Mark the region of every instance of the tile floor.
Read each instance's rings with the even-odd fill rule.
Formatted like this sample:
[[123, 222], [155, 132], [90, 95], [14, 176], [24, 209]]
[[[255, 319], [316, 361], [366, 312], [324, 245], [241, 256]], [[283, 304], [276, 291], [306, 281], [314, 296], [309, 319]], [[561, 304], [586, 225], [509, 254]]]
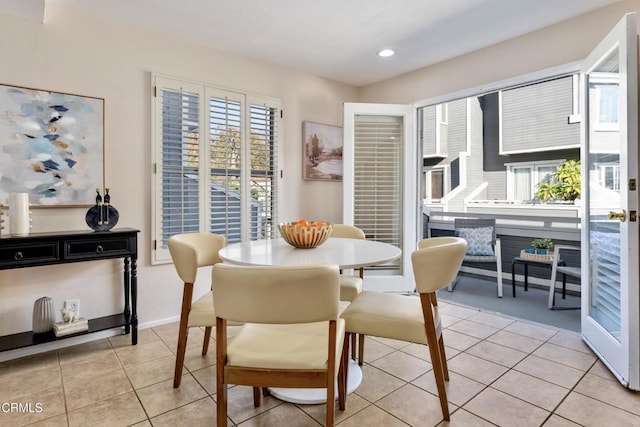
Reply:
[[[336, 411], [336, 421], [341, 427], [364, 426], [564, 426], [640, 426], [640, 393], [630, 392], [622, 387], [575, 334], [452, 304], [440, 303], [451, 378], [447, 388], [452, 422], [443, 423], [427, 349], [423, 346], [385, 339], [367, 338], [363, 383], [347, 400], [346, 412]], [[187, 425], [191, 427], [215, 425], [215, 346], [211, 344], [209, 356], [200, 356], [203, 331], [191, 329], [181, 388], [175, 390], [171, 387], [177, 336], [177, 323], [139, 331], [139, 344], [133, 348], [125, 335], [84, 344], [0, 364], [0, 402], [40, 403], [43, 411], [17, 414], [0, 411], [0, 426], [168, 426]], [[229, 416], [234, 426], [316, 426], [324, 424], [324, 405], [296, 405], [282, 402], [272, 397], [266, 398], [260, 408], [253, 408], [251, 388], [237, 386], [229, 389]]]

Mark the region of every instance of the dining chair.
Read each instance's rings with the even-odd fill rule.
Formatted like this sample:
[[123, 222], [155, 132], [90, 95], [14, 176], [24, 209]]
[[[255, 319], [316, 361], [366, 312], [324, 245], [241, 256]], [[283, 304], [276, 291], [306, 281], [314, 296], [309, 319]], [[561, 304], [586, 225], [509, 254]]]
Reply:
[[173, 387], [176, 388], [180, 386], [185, 355], [189, 327], [205, 327], [205, 333], [202, 351], [203, 356], [207, 354], [211, 333], [211, 329], [215, 324], [215, 318], [212, 289], [192, 303], [194, 285], [199, 267], [211, 266], [222, 261], [218, 256], [218, 251], [227, 244], [225, 236], [209, 233], [186, 233], [171, 236], [168, 240], [168, 246], [176, 271], [184, 283], [180, 319]]
[[[363, 291], [343, 312], [341, 316], [346, 322], [347, 339], [353, 333], [394, 339], [428, 345], [443, 416], [445, 420], [450, 420], [445, 384], [449, 377], [442, 331], [442, 325], [438, 310], [436, 291], [446, 287], [457, 275], [468, 245], [464, 239], [455, 237], [435, 237], [419, 241], [418, 249], [411, 254], [416, 287], [419, 297], [371, 291]], [[364, 348], [361, 348], [359, 362], [362, 366]]]
[[[358, 276], [347, 274], [340, 274], [340, 300], [351, 302], [358, 294], [362, 292], [363, 288], [364, 267], [360, 267]], [[330, 234], [330, 237], [359, 239], [364, 240], [366, 237], [364, 232], [356, 226], [344, 224], [333, 224], [332, 230]], [[351, 344], [352, 358], [356, 359], [356, 339], [361, 340], [364, 338], [358, 337], [354, 334], [352, 337]]]
[[[345, 340], [345, 321], [339, 317], [339, 272], [337, 266], [240, 266], [225, 264], [215, 264], [212, 273], [212, 280], [215, 285], [214, 307], [216, 314], [216, 378], [217, 426], [227, 426], [227, 384], [254, 386], [254, 406], [260, 406], [259, 387], [310, 388], [327, 388], [326, 426], [333, 426], [335, 417], [335, 390], [337, 381], [339, 409], [344, 410], [346, 403], [346, 378], [347, 344]], [[245, 323], [229, 343], [227, 340], [227, 326], [230, 321]]]
[[[503, 297], [502, 265], [501, 252], [501, 244], [500, 239], [496, 237], [496, 219], [459, 218], [454, 218], [454, 233], [456, 237], [460, 237], [466, 240], [468, 244], [466, 253], [464, 258], [464, 262], [479, 263], [491, 263], [496, 265], [497, 281], [497, 293], [499, 298]], [[456, 281], [454, 280], [448, 287], [448, 291], [453, 291]]]
[[554, 307], [557, 274], [559, 273], [563, 274], [562, 289], [562, 298], [564, 299], [566, 295], [566, 276], [569, 275], [577, 278], [581, 278], [581, 268], [578, 266], [559, 265], [561, 252], [570, 251], [581, 251], [581, 248], [577, 246], [567, 245], [555, 245], [554, 250], [550, 282], [550, 290], [548, 302], [548, 309], [580, 309], [580, 307]]

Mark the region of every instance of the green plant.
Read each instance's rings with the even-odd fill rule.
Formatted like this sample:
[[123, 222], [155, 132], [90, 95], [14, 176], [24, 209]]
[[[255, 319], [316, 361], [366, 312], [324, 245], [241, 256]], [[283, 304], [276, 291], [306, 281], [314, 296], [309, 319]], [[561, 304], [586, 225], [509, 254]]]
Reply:
[[546, 180], [537, 185], [536, 198], [543, 201], [556, 200], [573, 201], [580, 197], [581, 189], [581, 181], [580, 160], [567, 160], [558, 166], [557, 170]]
[[553, 247], [553, 243], [551, 239], [546, 237], [544, 238], [538, 238], [534, 239], [531, 243], [531, 246], [537, 249], [550, 249]]

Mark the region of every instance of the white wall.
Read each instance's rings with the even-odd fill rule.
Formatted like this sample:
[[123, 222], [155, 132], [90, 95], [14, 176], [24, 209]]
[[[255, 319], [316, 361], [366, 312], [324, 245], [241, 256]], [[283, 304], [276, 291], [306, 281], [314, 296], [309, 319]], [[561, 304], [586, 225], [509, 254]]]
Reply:
[[566, 64], [584, 59], [596, 45], [622, 17], [627, 12], [640, 11], [640, 0], [629, 0], [617, 3], [540, 30], [400, 76], [360, 88], [360, 102], [410, 103], [473, 88], [544, 69]]
[[[178, 316], [182, 289], [172, 265], [150, 266], [151, 219], [151, 73], [155, 72], [281, 99], [284, 111], [285, 181], [284, 219], [290, 220], [302, 217], [342, 221], [342, 188], [340, 183], [306, 182], [302, 180], [302, 149], [301, 122], [305, 120], [342, 126], [342, 103], [357, 100], [357, 88], [292, 70], [250, 60], [158, 34], [80, 15], [50, 3], [44, 24], [0, 13], [0, 83], [105, 98], [105, 144], [106, 186], [110, 187], [112, 202], [120, 214], [119, 227], [140, 228], [138, 275], [139, 280], [138, 315], [142, 324]], [[94, 317], [118, 312], [122, 308], [121, 260], [1, 271], [0, 276], [0, 335], [30, 330], [33, 302], [41, 296], [51, 296], [59, 307], [65, 299], [79, 298], [82, 315]], [[34, 209], [33, 231], [89, 230], [84, 221], [86, 208]], [[196, 294], [203, 293], [209, 285], [208, 271], [199, 276]]]

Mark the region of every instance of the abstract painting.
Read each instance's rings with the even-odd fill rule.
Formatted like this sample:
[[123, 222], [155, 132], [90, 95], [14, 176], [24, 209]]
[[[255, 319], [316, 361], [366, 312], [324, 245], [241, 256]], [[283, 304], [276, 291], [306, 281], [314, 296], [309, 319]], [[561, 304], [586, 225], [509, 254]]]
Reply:
[[95, 203], [96, 188], [102, 189], [104, 185], [104, 99], [12, 86], [0, 85], [0, 203], [6, 203], [10, 193], [28, 193], [30, 205], [36, 207], [54, 207], [91, 205]]
[[308, 121], [303, 121], [303, 151], [304, 155], [303, 172], [303, 179], [308, 180], [342, 181], [343, 171], [343, 132], [341, 127], [317, 123]]

